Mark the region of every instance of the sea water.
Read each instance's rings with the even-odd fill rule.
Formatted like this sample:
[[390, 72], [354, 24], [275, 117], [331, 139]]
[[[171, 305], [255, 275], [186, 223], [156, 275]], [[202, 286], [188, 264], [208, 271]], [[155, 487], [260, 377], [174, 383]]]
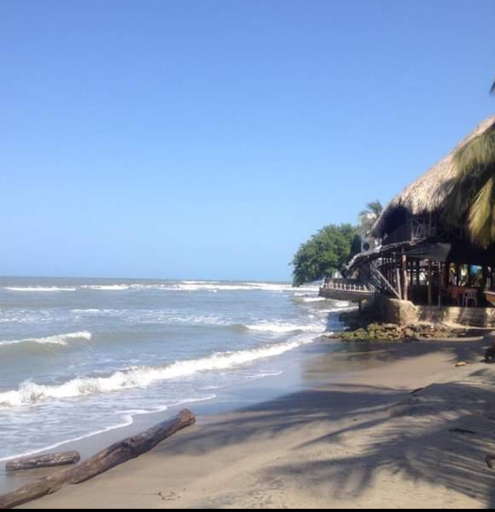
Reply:
[[33, 453], [131, 424], [137, 415], [156, 413], [181, 405], [213, 400], [222, 389], [243, 385], [250, 381], [272, 376], [283, 371], [275, 363], [280, 356], [315, 342], [320, 334], [337, 326], [338, 312], [350, 305], [322, 300], [317, 295], [317, 287], [293, 288], [286, 283], [194, 281], [100, 280], [21, 278], [0, 278], [0, 462], [21, 455]]

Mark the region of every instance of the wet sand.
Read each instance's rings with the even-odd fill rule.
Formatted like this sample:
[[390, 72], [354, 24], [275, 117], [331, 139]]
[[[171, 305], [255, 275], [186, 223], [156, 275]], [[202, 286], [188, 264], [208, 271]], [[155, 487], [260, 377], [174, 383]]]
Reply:
[[[480, 363], [484, 343], [478, 339], [466, 341], [433, 341], [410, 344], [343, 345], [336, 354], [327, 343], [316, 344], [301, 365], [302, 380], [320, 384], [231, 413], [200, 417], [197, 425], [165, 442], [153, 451], [84, 484], [64, 488], [61, 492], [24, 506], [28, 508], [406, 508], [492, 508], [495, 504], [495, 473], [488, 469], [484, 461], [487, 452], [495, 452], [495, 367]], [[456, 369], [455, 364], [462, 360], [470, 364]]]

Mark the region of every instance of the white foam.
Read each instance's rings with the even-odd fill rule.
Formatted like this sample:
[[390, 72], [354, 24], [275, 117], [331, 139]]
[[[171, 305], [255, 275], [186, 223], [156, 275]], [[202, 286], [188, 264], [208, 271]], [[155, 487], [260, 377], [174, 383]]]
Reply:
[[128, 290], [132, 287], [129, 285], [120, 284], [116, 285], [85, 285], [80, 287], [83, 289], [98, 291], [123, 291]]
[[231, 325], [231, 323], [217, 315], [200, 315], [182, 314], [175, 310], [130, 310], [124, 309], [120, 310], [112, 309], [75, 309], [70, 312], [78, 316], [97, 317], [114, 317], [121, 318], [123, 322], [131, 324], [177, 324], [200, 325], [227, 326]]
[[320, 302], [328, 300], [328, 299], [321, 297], [306, 297], [302, 299], [304, 300], [303, 301], [307, 303], [316, 302]]
[[11, 291], [20, 292], [39, 292], [43, 293], [52, 292], [74, 292], [78, 289], [74, 287], [5, 287], [4, 289]]
[[125, 291], [129, 290], [140, 291], [184, 291], [188, 292], [201, 291], [207, 291], [216, 293], [220, 291], [257, 291], [280, 292], [293, 292], [297, 297], [305, 293], [317, 293], [318, 287], [314, 286], [310, 286], [295, 288], [290, 284], [278, 283], [254, 282], [232, 282], [210, 281], [200, 281], [188, 280], [177, 283], [163, 284], [92, 284], [67, 287], [47, 287], [37, 286], [15, 287], [5, 287], [6, 290], [21, 292], [73, 292], [80, 289], [84, 290], [101, 291]]
[[265, 321], [250, 325], [245, 326], [250, 330], [256, 331], [277, 333], [281, 334], [294, 332], [298, 331], [321, 330], [322, 326], [321, 324], [315, 325], [297, 325], [285, 322], [272, 322]]
[[0, 346], [15, 345], [25, 343], [31, 343], [53, 345], [58, 345], [67, 346], [71, 340], [80, 339], [84, 339], [88, 341], [92, 340], [92, 333], [85, 331], [81, 332], [77, 332], [73, 333], [56, 335], [47, 337], [37, 338], [31, 338], [18, 340], [14, 340], [0, 341]]
[[60, 385], [40, 385], [29, 381], [25, 382], [16, 390], [0, 393], [0, 406], [21, 406], [32, 405], [51, 399], [65, 399], [100, 393], [106, 393], [135, 388], [144, 388], [161, 381], [190, 377], [199, 373], [229, 370], [246, 365], [258, 360], [270, 358], [278, 356], [314, 341], [314, 337], [300, 336], [289, 342], [267, 346], [256, 349], [233, 352], [218, 353], [206, 358], [196, 360], [180, 361], [165, 367], [142, 367], [116, 372], [108, 377], [90, 378], [77, 378]]
[[192, 292], [197, 291], [204, 291], [216, 293], [220, 291], [258, 291], [281, 292], [294, 292], [296, 291], [317, 292], [318, 288], [313, 287], [295, 288], [288, 284], [253, 282], [237, 283], [206, 281], [184, 281], [179, 283], [163, 284], [152, 284], [148, 285], [142, 284], [138, 284], [130, 285], [130, 288], [136, 290], [178, 291]]
[[87, 309], [74, 309], [70, 312], [77, 315], [88, 316], [122, 316], [128, 312], [128, 310], [106, 309], [89, 308]]
[[33, 456], [54, 450], [70, 443], [74, 443], [109, 432], [127, 427], [132, 425], [136, 416], [153, 414], [166, 411], [170, 408], [195, 403], [208, 401], [216, 399], [218, 395], [212, 394], [207, 396], [199, 398], [185, 398], [169, 404], [165, 406], [155, 408], [151, 410], [130, 410], [121, 412], [121, 423], [82, 435], [78, 437], [62, 441], [43, 448], [24, 453], [9, 456], [4, 458], [0, 458], [0, 463], [4, 463], [19, 457], [28, 457]]

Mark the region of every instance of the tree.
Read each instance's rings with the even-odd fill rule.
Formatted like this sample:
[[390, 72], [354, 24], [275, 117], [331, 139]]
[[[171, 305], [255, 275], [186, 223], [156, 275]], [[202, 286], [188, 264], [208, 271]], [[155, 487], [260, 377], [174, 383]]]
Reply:
[[[484, 249], [495, 243], [495, 122], [488, 130], [476, 137], [463, 147], [459, 149], [455, 155], [456, 174], [451, 191], [447, 197], [445, 206], [447, 219], [453, 224], [465, 224], [469, 235], [473, 243]], [[491, 88], [491, 93], [495, 93], [495, 81]]]
[[380, 201], [376, 200], [367, 204], [366, 209], [360, 212], [359, 217], [360, 226], [359, 230], [361, 235], [366, 236], [370, 235], [376, 222], [381, 215], [383, 211], [383, 207]]
[[329, 225], [323, 228], [310, 238], [306, 243], [302, 244], [293, 259], [292, 265], [294, 265], [293, 278], [294, 286], [299, 286], [305, 283], [321, 279], [338, 271], [342, 271], [351, 258], [359, 252], [358, 236], [356, 228], [349, 224], [343, 224], [341, 225]]

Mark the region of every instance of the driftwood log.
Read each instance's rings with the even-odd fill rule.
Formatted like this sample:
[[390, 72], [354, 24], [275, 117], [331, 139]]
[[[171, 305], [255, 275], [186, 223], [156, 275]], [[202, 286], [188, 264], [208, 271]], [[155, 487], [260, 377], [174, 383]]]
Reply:
[[43, 468], [55, 467], [74, 464], [78, 463], [80, 460], [80, 454], [76, 451], [68, 451], [68, 452], [48, 454], [32, 457], [25, 457], [12, 460], [7, 463], [6, 470], [10, 472], [29, 470]]
[[195, 416], [188, 410], [183, 410], [175, 419], [164, 422], [140, 434], [116, 443], [76, 467], [60, 471], [51, 476], [36, 481], [26, 485], [8, 494], [0, 496], [0, 509], [10, 509], [58, 491], [66, 484], [78, 484], [86, 481], [119, 465], [129, 460], [137, 457], [151, 450], [164, 440], [170, 437], [179, 431], [194, 424], [196, 420]]

